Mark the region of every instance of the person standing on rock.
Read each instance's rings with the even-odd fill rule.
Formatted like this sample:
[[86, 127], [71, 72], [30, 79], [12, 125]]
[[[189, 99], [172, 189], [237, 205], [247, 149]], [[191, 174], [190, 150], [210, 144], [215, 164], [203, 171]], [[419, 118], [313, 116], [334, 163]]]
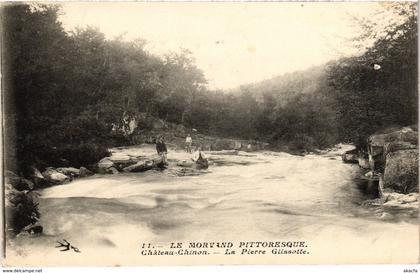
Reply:
[[195, 163], [197, 169], [207, 169], [209, 165], [208, 162], [208, 160], [206, 156], [202, 151], [201, 147], [198, 147], [198, 149], [195, 153], [193, 158], [192, 159]]
[[189, 153], [193, 152], [191, 150], [192, 143], [192, 139], [189, 133], [186, 138], [186, 151]]
[[156, 149], [158, 154], [162, 159], [162, 163], [165, 165], [167, 165], [167, 148], [164, 142], [164, 137], [162, 136], [157, 140], [156, 145]]

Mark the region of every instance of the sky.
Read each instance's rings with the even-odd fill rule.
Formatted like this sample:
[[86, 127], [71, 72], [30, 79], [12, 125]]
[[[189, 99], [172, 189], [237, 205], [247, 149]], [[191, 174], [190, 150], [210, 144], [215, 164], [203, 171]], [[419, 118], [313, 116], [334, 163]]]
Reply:
[[66, 31], [76, 27], [95, 26], [110, 39], [123, 34], [125, 40], [143, 39], [147, 41], [146, 49], [153, 54], [161, 55], [170, 52], [178, 52], [183, 48], [190, 50], [195, 58], [197, 66], [202, 69], [211, 88], [229, 89], [244, 84], [263, 80], [271, 77], [321, 64], [344, 55], [356, 54], [355, 49], [349, 46], [348, 40], [360, 33], [360, 29], [349, 20], [349, 16], [368, 16], [378, 8], [378, 3], [369, 2], [337, 3], [326, 2], [316, 3], [268, 3], [242, 3], [236, 2], [224, 3], [204, 3], [194, 2], [164, 3], [104, 2], [76, 3], [62, 3], [62, 14], [60, 18]]

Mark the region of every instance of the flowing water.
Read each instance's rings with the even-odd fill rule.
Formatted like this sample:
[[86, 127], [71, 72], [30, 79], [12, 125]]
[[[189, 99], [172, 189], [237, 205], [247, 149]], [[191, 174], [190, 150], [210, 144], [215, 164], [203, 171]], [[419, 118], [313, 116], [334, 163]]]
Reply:
[[[353, 180], [359, 171], [358, 166], [341, 163], [340, 150], [321, 155], [294, 156], [285, 153], [265, 152], [246, 153], [242, 152], [236, 155], [208, 154], [212, 163], [209, 169], [190, 175], [179, 167], [161, 171], [155, 170], [142, 173], [123, 173], [115, 175], [98, 175], [76, 180], [69, 184], [43, 190], [40, 203], [44, 236], [15, 239], [9, 249], [9, 263], [27, 264], [70, 265], [132, 265], [146, 263], [184, 264], [205, 263], [367, 263], [414, 262], [418, 260], [418, 218], [384, 213], [380, 207], [364, 202], [367, 198]], [[241, 241], [286, 241], [305, 241], [309, 255], [264, 255], [263, 260], [257, 255], [224, 255], [224, 249], [213, 251], [210, 256], [170, 257], [151, 257], [140, 255], [141, 245], [145, 243], [167, 250], [172, 242], [203, 242], [228, 241], [236, 244]], [[80, 249], [82, 253], [60, 252], [55, 246], [57, 241], [65, 238]], [[125, 153], [152, 153], [151, 148], [126, 148]], [[168, 155], [169, 160], [189, 156], [182, 152], [173, 152]]]

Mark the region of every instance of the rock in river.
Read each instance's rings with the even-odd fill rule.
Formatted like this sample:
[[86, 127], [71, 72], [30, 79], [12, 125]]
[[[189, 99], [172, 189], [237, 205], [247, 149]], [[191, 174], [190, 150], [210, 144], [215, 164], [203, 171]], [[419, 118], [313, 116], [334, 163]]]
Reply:
[[115, 153], [116, 154], [112, 154], [108, 159], [114, 163], [115, 164], [132, 164], [133, 162], [132, 158], [128, 155], [125, 154]]
[[79, 177], [80, 175], [80, 170], [76, 168], [70, 167], [66, 167], [64, 168], [57, 168], [56, 170], [61, 173], [68, 176], [75, 177]]
[[88, 169], [84, 167], [80, 167], [79, 171], [80, 173], [80, 177], [84, 177], [89, 176], [95, 174]]
[[114, 167], [114, 162], [113, 162], [108, 158], [102, 158], [97, 164], [98, 172], [101, 173], [107, 173], [107, 169]]
[[35, 187], [40, 188], [44, 187], [46, 181], [44, 177], [41, 173], [37, 168], [32, 167], [32, 172], [31, 176], [30, 176], [35, 185]]
[[358, 153], [357, 149], [352, 149], [354, 150], [347, 151], [343, 154], [342, 155], [342, 159], [344, 163], [358, 163]]
[[114, 167], [112, 167], [108, 169], [107, 168], [106, 173], [111, 174], [117, 174], [120, 172]]
[[126, 172], [143, 172], [152, 169], [154, 166], [153, 161], [147, 161], [143, 162], [139, 162], [135, 164], [129, 166], [123, 169]]
[[53, 184], [61, 184], [72, 181], [71, 180], [71, 178], [59, 172], [53, 168], [50, 167], [46, 169], [42, 174], [48, 182], [52, 183]]
[[123, 169], [123, 171], [128, 172], [142, 172], [153, 169], [153, 168], [158, 167], [162, 167], [163, 162], [162, 158], [158, 157], [151, 160], [148, 160], [143, 162], [139, 162], [135, 164], [129, 166]]

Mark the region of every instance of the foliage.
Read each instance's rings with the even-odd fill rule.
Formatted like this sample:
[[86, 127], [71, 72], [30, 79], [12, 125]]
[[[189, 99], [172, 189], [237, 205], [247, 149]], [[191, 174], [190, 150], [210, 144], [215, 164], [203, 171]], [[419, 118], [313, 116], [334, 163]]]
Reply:
[[7, 207], [7, 211], [8, 223], [13, 230], [15, 234], [19, 233], [23, 228], [29, 225], [34, 224], [39, 220], [40, 215], [38, 207], [37, 198], [36, 194], [33, 192], [28, 194], [24, 192], [13, 191], [9, 198], [10, 206]]
[[[121, 131], [132, 118], [140, 121], [138, 133], [153, 129], [153, 121], [157, 119], [198, 129], [201, 133], [266, 141], [275, 146], [287, 145], [293, 149], [304, 150], [327, 147], [340, 141], [360, 142], [376, 130], [393, 125], [408, 125], [417, 123], [417, 21], [415, 5], [404, 3], [391, 5], [387, 12], [393, 12], [398, 19], [376, 32], [375, 23], [368, 20], [359, 21], [366, 31], [357, 41], [373, 41], [363, 54], [330, 62], [326, 65], [291, 73], [258, 83], [241, 86], [231, 93], [208, 90], [203, 73], [195, 64], [191, 53], [187, 50], [161, 57], [153, 56], [145, 50], [145, 40], [126, 42], [119, 38], [109, 40], [97, 29], [91, 27], [65, 32], [58, 18], [59, 8], [53, 4], [7, 4], [2, 8], [4, 52], [5, 112], [5, 129], [11, 145], [7, 145], [8, 153], [16, 155], [17, 171], [23, 173], [31, 166], [58, 166], [66, 160], [73, 166], [89, 165], [105, 154], [109, 146], [130, 144], [130, 139]], [[381, 68], [375, 71], [374, 63]]]
[[109, 41], [96, 28], [77, 29], [68, 34], [64, 31], [58, 19], [59, 8], [53, 5], [33, 4], [9, 4], [2, 8], [5, 48], [5, 99], [7, 107], [5, 112], [7, 133], [13, 140], [17, 151], [7, 151], [16, 154], [17, 167], [7, 166], [26, 175], [30, 165], [42, 167], [63, 165], [63, 158], [75, 166], [92, 164], [105, 154], [107, 147], [129, 143], [129, 139], [121, 137], [113, 128], [124, 128], [126, 120], [137, 116], [141, 113], [162, 117], [176, 123], [182, 123], [191, 111], [194, 94], [202, 89], [205, 81], [201, 71], [196, 68], [188, 52], [168, 56], [163, 59], [155, 57], [144, 51], [144, 42], [140, 40], [132, 42], [122, 42], [117, 39]]
[[[360, 56], [343, 59], [331, 64], [329, 68], [329, 74], [330, 96], [335, 99], [335, 106], [340, 125], [339, 130], [341, 139], [356, 142], [363, 141], [369, 135], [380, 129], [394, 125], [406, 126], [417, 123], [417, 103], [418, 99], [417, 86], [418, 71], [417, 64], [417, 15], [415, 3], [392, 6], [394, 12], [398, 15], [408, 15], [398, 24], [393, 24], [391, 28], [387, 28], [364, 54]], [[371, 38], [378, 38], [377, 34], [372, 34]]]

